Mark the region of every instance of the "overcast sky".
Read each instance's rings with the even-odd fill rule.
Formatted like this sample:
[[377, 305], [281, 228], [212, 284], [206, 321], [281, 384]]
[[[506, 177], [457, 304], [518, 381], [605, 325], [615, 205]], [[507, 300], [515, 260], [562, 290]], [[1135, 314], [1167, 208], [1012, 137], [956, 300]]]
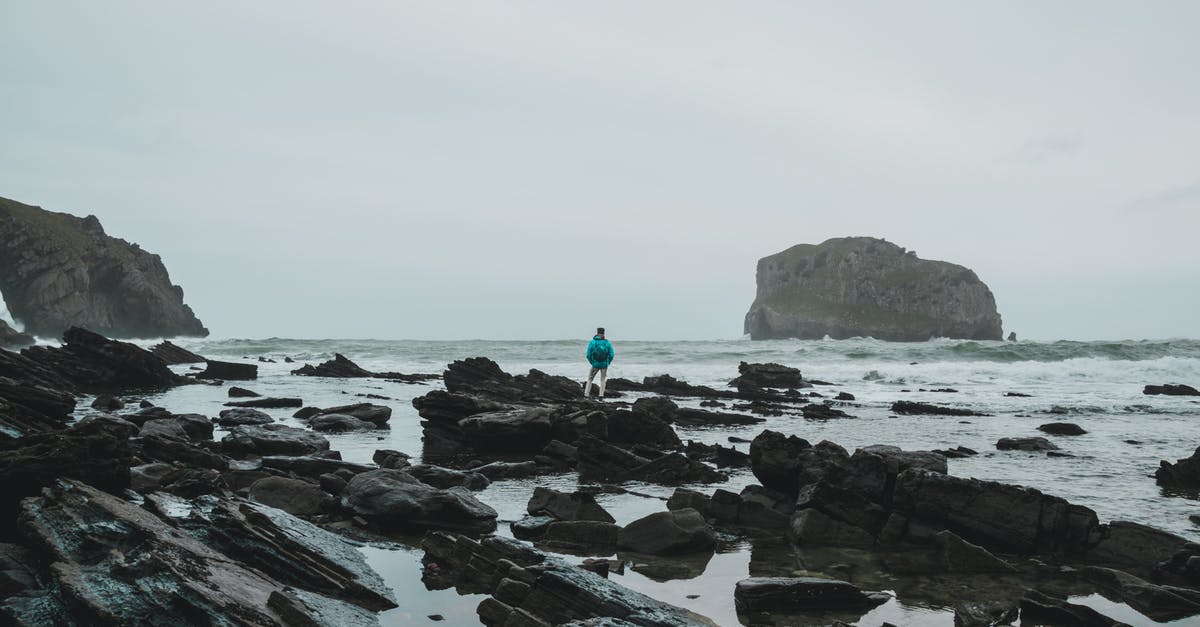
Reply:
[[108, 232], [160, 254], [200, 318], [219, 337], [574, 338], [605, 324], [615, 340], [740, 338], [744, 314], [755, 296], [755, 261], [793, 245], [849, 235], [872, 235], [974, 269], [995, 293], [1006, 331], [1037, 339], [1200, 338], [1200, 2], [1179, 2], [569, 2], [21, 2], [0, 3], [0, 195], [53, 210], [98, 215]]

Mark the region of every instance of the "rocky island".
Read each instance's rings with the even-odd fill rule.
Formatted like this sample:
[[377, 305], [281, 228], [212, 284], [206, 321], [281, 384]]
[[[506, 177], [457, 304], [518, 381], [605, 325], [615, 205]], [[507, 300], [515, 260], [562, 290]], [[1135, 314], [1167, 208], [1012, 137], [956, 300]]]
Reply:
[[885, 240], [869, 237], [832, 238], [818, 245], [801, 244], [759, 260], [757, 267], [757, 296], [745, 318], [745, 331], [753, 340], [793, 338], [804, 339], [867, 337], [892, 341], [923, 341], [935, 337], [1000, 341], [1002, 325], [992, 292], [972, 270], [949, 262], [919, 259], [915, 253]]
[[[208, 336], [208, 331], [183, 300], [182, 288], [172, 283], [160, 257], [141, 249], [138, 245], [107, 235], [96, 216], [79, 217], [47, 210], [0, 197], [0, 293], [13, 317], [23, 323], [26, 334], [55, 338], [74, 325], [112, 337], [141, 338], [180, 336]], [[27, 341], [14, 341], [8, 344], [23, 344]]]

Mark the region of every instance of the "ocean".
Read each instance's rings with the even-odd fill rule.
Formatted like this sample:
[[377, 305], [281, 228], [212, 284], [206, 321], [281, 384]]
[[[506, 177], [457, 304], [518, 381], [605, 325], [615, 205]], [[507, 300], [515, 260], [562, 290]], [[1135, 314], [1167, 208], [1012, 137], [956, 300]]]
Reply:
[[[888, 343], [869, 339], [809, 341], [626, 341], [612, 337], [617, 354], [609, 376], [633, 379], [667, 373], [693, 384], [721, 387], [738, 375], [739, 362], [774, 362], [799, 368], [805, 378], [831, 383], [814, 389], [831, 397], [844, 390], [857, 399], [840, 407], [855, 418], [815, 421], [792, 415], [769, 417], [760, 425], [698, 429], [677, 428], [681, 439], [728, 445], [730, 436], [749, 440], [767, 428], [813, 441], [830, 440], [849, 450], [876, 443], [916, 450], [968, 447], [979, 455], [949, 461], [950, 474], [1029, 486], [1096, 510], [1101, 521], [1126, 520], [1152, 525], [1200, 541], [1200, 530], [1188, 517], [1200, 512], [1196, 494], [1172, 494], [1156, 486], [1153, 475], [1160, 462], [1190, 456], [1200, 444], [1200, 397], [1144, 396], [1146, 384], [1182, 383], [1200, 387], [1200, 341], [1186, 339], [1096, 342], [1000, 342], [937, 340], [921, 343]], [[587, 339], [544, 341], [434, 341], [267, 339], [174, 340], [176, 344], [212, 359], [258, 363], [259, 379], [242, 385], [266, 396], [302, 397], [306, 405], [331, 406], [364, 401], [367, 394], [394, 410], [388, 431], [327, 436], [345, 460], [369, 463], [375, 449], [397, 449], [421, 459], [421, 427], [412, 400], [441, 384], [405, 384], [369, 379], [331, 379], [295, 376], [289, 372], [305, 363], [319, 364], [339, 352], [369, 370], [440, 374], [451, 360], [486, 355], [512, 374], [534, 369], [583, 381], [588, 369], [583, 357]], [[731, 591], [768, 549], [732, 537], [712, 559], [680, 577], [667, 576], [647, 565], [634, 564], [615, 580], [663, 600], [695, 610], [722, 624], [737, 624]], [[370, 561], [396, 591], [402, 606], [382, 615], [383, 624], [431, 624], [428, 615], [442, 615], [451, 624], [478, 624], [473, 611], [481, 597], [425, 589], [421, 583], [419, 538], [393, 545], [363, 547]], [[476, 496], [500, 512], [500, 533], [508, 533], [508, 523], [519, 519], [535, 485], [575, 490], [576, 476], [567, 474], [495, 483]], [[901, 594], [899, 598], [852, 620], [863, 626], [881, 623], [951, 625], [952, 613], [943, 604]], [[664, 508], [673, 488], [638, 483], [629, 493], [598, 496], [621, 525]], [[191, 412], [215, 416], [227, 401], [226, 387], [185, 386], [146, 398], [177, 413]], [[1088, 432], [1079, 436], [1048, 436], [1066, 455], [996, 450], [996, 441], [1003, 437], [1042, 436], [1038, 424], [1072, 421]], [[990, 415], [974, 417], [896, 416], [889, 407], [900, 399], [969, 409]], [[1111, 616], [1139, 625], [1147, 620], [1130, 609], [1095, 596], [1083, 600]], [[707, 492], [719, 486], [736, 492], [756, 480], [747, 468], [733, 472], [728, 484], [696, 487]], [[289, 410], [268, 410], [278, 421], [296, 425]], [[682, 399], [680, 405], [696, 406], [700, 399]], [[93, 411], [81, 402], [80, 416]]]

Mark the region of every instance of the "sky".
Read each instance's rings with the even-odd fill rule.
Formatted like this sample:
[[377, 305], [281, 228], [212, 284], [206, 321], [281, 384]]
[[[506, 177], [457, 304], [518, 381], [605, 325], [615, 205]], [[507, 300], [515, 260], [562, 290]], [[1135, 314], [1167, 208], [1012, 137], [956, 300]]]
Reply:
[[0, 196], [58, 211], [97, 215], [108, 232], [161, 255], [188, 302], [216, 337], [435, 339], [540, 339], [585, 337], [602, 324], [613, 339], [738, 339], [754, 294], [756, 261], [794, 245], [868, 234], [974, 270], [994, 293], [1007, 332], [1030, 339], [1200, 338], [1200, 2], [939, 2], [356, 2], [10, 2], [0, 3]]

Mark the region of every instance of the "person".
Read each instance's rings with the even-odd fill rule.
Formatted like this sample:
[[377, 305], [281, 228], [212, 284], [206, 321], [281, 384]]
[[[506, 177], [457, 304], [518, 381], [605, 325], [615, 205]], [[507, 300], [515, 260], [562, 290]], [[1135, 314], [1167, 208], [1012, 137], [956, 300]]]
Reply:
[[585, 388], [585, 398], [590, 398], [593, 380], [598, 372], [600, 376], [598, 392], [598, 399], [602, 400], [604, 395], [608, 368], [616, 354], [612, 345], [605, 337], [605, 331], [604, 327], [598, 327], [595, 335], [589, 343], [585, 355], [591, 366]]

